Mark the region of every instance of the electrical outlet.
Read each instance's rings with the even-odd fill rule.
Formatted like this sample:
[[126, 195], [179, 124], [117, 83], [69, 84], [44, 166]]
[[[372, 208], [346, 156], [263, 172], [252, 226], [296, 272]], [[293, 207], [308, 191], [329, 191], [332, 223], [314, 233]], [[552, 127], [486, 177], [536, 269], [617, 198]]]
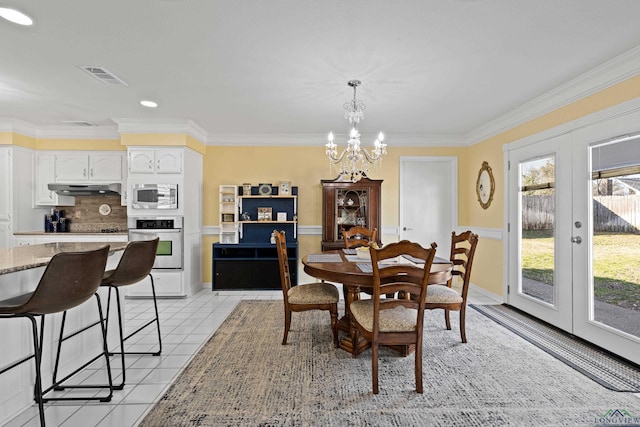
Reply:
[[80, 219], [81, 217], [81, 211], [75, 211], [75, 216], [74, 214], [75, 219]]

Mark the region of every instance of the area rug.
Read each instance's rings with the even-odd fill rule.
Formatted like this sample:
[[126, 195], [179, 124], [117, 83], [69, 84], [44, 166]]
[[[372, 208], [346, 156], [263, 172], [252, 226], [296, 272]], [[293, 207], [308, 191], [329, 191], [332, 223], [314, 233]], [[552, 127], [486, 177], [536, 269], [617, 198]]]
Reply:
[[476, 310], [500, 324], [545, 351], [607, 388], [615, 391], [640, 392], [640, 369], [614, 357], [604, 351], [532, 317], [526, 315], [506, 305], [469, 305]]
[[247, 301], [241, 302], [142, 421], [141, 426], [409, 426], [591, 425], [630, 416], [640, 423], [640, 398], [630, 393], [617, 393], [603, 387], [474, 310], [467, 310], [467, 344], [460, 343], [458, 325], [453, 315], [451, 332], [445, 329], [442, 310], [429, 311], [425, 316], [425, 336], [423, 362], [425, 391], [422, 395], [415, 392], [413, 355], [402, 357], [388, 348], [380, 351], [380, 394], [374, 396], [371, 391], [371, 350], [366, 351], [355, 359], [342, 350], [333, 348], [328, 312], [294, 312], [288, 346], [282, 346], [283, 320], [282, 301]]

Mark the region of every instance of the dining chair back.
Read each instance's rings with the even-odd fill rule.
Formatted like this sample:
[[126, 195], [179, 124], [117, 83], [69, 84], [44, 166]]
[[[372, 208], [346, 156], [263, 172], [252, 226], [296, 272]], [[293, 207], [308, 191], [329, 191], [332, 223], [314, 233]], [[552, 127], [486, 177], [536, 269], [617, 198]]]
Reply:
[[325, 310], [330, 312], [334, 346], [338, 348], [338, 333], [337, 306], [339, 299], [339, 293], [337, 288], [333, 284], [323, 282], [303, 284], [300, 285], [292, 284], [286, 242], [285, 232], [274, 230], [279, 266], [285, 313], [285, 324], [284, 335], [282, 345], [286, 345], [291, 322], [291, 313], [310, 310]]
[[377, 228], [370, 230], [364, 227], [360, 226], [355, 226], [348, 229], [342, 228], [342, 234], [345, 245], [345, 249], [354, 248], [361, 246], [367, 246], [371, 242], [376, 242], [377, 234]]
[[[425, 298], [428, 280], [437, 245], [433, 242], [430, 248], [425, 248], [417, 243], [404, 240], [377, 249], [370, 247], [371, 260], [373, 271], [373, 291], [371, 299], [358, 300], [351, 303], [351, 342], [358, 342], [359, 334], [372, 343], [372, 373], [373, 393], [378, 394], [378, 354], [380, 345], [415, 345], [415, 372], [416, 392], [423, 393], [422, 372], [422, 342]], [[387, 294], [394, 294], [398, 292], [418, 296], [405, 299], [381, 298]]]
[[[446, 284], [436, 285], [430, 285], [427, 290], [425, 305], [425, 309], [444, 309], [446, 326], [447, 330], [451, 330], [450, 313], [451, 310], [460, 312], [460, 329], [461, 339], [463, 343], [467, 342], [465, 326], [465, 318], [468, 292], [473, 261], [478, 241], [478, 235], [468, 230], [459, 234], [452, 232], [450, 259], [453, 265], [452, 277]], [[462, 281], [460, 292], [452, 287], [454, 277], [459, 277], [458, 281]]]

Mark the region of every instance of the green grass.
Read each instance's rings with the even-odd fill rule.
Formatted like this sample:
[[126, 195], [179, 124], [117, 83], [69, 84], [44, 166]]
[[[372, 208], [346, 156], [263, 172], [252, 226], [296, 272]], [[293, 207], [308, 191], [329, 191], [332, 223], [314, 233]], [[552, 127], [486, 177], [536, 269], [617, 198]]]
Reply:
[[[597, 300], [635, 310], [640, 310], [640, 235], [636, 234], [608, 233], [599, 233], [594, 236], [593, 258], [594, 286], [594, 295]], [[529, 230], [523, 232], [522, 249], [522, 268], [524, 277], [544, 283], [553, 285], [553, 252], [554, 242], [552, 230]]]

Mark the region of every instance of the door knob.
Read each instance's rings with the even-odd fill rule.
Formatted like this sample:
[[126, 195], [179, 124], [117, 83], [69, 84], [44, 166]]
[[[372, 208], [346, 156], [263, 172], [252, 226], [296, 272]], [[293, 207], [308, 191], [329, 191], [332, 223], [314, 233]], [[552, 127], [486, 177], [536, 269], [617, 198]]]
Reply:
[[582, 238], [580, 236], [576, 236], [571, 238], [571, 242], [574, 243], [580, 244], [582, 242]]
[[412, 230], [412, 228], [408, 227], [403, 227], [403, 231]]

